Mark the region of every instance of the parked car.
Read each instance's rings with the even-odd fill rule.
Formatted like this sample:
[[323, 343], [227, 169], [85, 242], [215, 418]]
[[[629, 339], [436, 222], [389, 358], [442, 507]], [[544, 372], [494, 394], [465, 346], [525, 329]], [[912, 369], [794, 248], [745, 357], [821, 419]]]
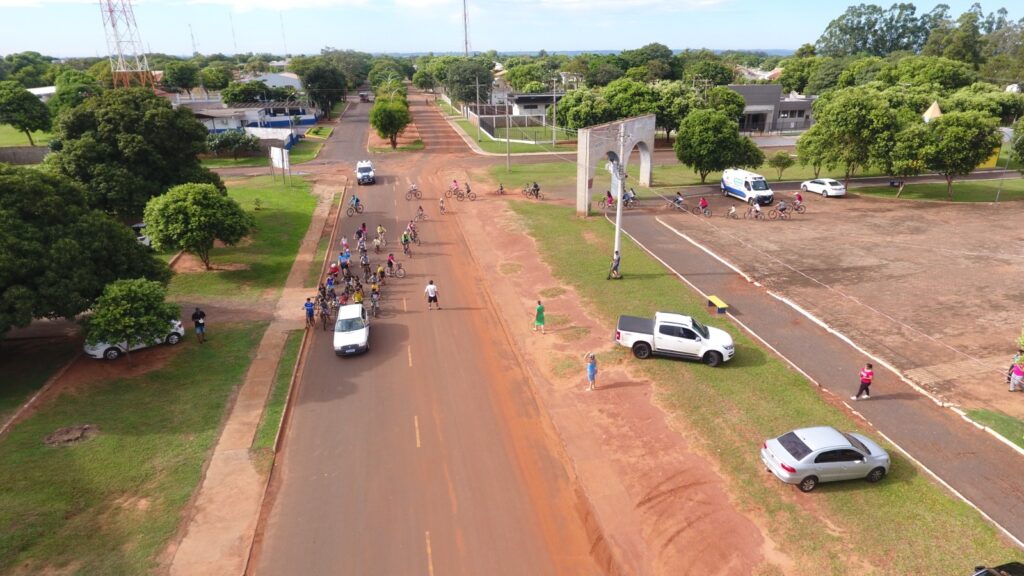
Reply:
[[1024, 576], [1024, 564], [1017, 562], [1008, 563], [993, 567], [977, 566], [972, 574], [974, 576]]
[[356, 167], [355, 173], [358, 185], [369, 184], [375, 184], [375, 173], [372, 162], [368, 160], [363, 161], [358, 161]]
[[[129, 351], [128, 347], [127, 342], [112, 343], [100, 342], [93, 345], [86, 343], [84, 347], [85, 354], [90, 357], [98, 359], [115, 360]], [[168, 335], [157, 337], [153, 341], [140, 343], [132, 346], [130, 352], [162, 344], [177, 345], [185, 335], [185, 329], [180, 320], [171, 320]]]
[[351, 304], [339, 307], [338, 311], [333, 340], [333, 344], [336, 355], [340, 356], [357, 354], [357, 353], [369, 351], [369, 342], [370, 322], [365, 309], [362, 304]]
[[802, 183], [800, 187], [802, 191], [821, 194], [823, 198], [845, 196], [846, 192], [845, 186], [841, 183], [832, 179], [814, 179]]
[[717, 328], [706, 326], [689, 316], [674, 313], [656, 312], [654, 319], [626, 316], [620, 316], [615, 334], [615, 340], [621, 345], [632, 349], [634, 356], [643, 360], [654, 354], [702, 360], [706, 365], [715, 366], [732, 358], [735, 349], [731, 335]]
[[136, 240], [141, 244], [148, 247], [151, 247], [151, 240], [148, 235], [146, 235], [144, 231], [146, 227], [146, 223], [135, 223], [131, 227], [136, 236]]
[[858, 433], [844, 433], [826, 425], [795, 430], [764, 442], [761, 451], [761, 459], [766, 468], [784, 483], [797, 485], [802, 492], [811, 492], [819, 483], [863, 478], [869, 482], [878, 482], [888, 473], [890, 466], [890, 456], [875, 442]]

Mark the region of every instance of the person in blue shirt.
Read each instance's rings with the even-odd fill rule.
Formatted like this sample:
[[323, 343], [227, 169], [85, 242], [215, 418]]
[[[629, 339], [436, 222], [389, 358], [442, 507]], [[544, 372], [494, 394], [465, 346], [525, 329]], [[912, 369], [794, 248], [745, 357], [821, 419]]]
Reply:
[[313, 303], [310, 298], [307, 298], [304, 305], [304, 308], [306, 316], [306, 321], [307, 327], [311, 327], [315, 325], [315, 319], [314, 317], [315, 307]]

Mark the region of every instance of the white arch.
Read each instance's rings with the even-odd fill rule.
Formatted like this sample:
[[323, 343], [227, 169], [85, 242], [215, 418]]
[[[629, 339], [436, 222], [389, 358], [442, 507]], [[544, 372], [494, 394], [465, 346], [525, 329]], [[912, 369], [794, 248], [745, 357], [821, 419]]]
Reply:
[[623, 165], [628, 167], [628, 160], [634, 149], [639, 149], [641, 163], [638, 182], [642, 186], [650, 186], [655, 132], [655, 115], [649, 114], [581, 129], [578, 133], [577, 173], [577, 215], [584, 216], [588, 215], [594, 175], [598, 166], [603, 168], [607, 162], [607, 152], [613, 152], [623, 159]]

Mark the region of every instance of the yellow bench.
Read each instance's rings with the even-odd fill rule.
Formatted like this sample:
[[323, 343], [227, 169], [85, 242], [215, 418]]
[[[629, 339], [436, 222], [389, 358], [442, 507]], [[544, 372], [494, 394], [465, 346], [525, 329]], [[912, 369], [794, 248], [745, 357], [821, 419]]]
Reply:
[[717, 313], [724, 314], [730, 306], [718, 297], [714, 295], [708, 295], [707, 306], [716, 308]]

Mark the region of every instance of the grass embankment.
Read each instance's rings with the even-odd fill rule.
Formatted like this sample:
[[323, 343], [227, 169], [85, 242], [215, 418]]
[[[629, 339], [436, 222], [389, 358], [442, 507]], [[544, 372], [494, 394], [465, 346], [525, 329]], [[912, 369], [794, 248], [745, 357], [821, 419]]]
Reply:
[[[201, 478], [201, 468], [217, 437], [231, 391], [242, 381], [266, 324], [241, 328], [220, 326], [204, 346], [187, 340], [164, 367], [140, 376], [90, 384], [54, 399], [0, 440], [0, 537], [0, 572], [26, 574], [77, 574], [130, 575], [154, 572], [156, 558], [176, 531], [183, 510]], [[87, 424], [97, 427], [98, 435], [73, 446], [55, 447], [43, 445], [42, 438], [60, 427]]]
[[[259, 155], [235, 159], [231, 158], [206, 158], [202, 160], [202, 165], [207, 168], [255, 167], [269, 166], [270, 162], [268, 155]], [[292, 146], [289, 156], [289, 160], [292, 165], [304, 163], [314, 159], [323, 145], [323, 140], [308, 140], [304, 139]]]
[[[817, 574], [864, 574], [863, 561], [885, 574], [962, 574], [975, 559], [1020, 559], [1020, 551], [1006, 544], [993, 527], [969, 506], [953, 499], [892, 448], [893, 467], [891, 475], [876, 486], [856, 481], [823, 485], [807, 496], [765, 474], [757, 452], [763, 440], [794, 428], [813, 425], [831, 425], [848, 430], [862, 428], [850, 415], [824, 401], [815, 387], [722, 318], [708, 316], [702, 299], [628, 239], [623, 242], [624, 281], [605, 281], [612, 244], [612, 226], [602, 219], [577, 220], [569, 208], [515, 201], [510, 205], [524, 220], [530, 234], [537, 239], [545, 260], [563, 285], [571, 285], [605, 325], [612, 327], [618, 314], [649, 316], [656, 310], [679, 310], [729, 331], [737, 343], [737, 358], [715, 370], [696, 363], [663, 359], [638, 362], [621, 346], [600, 355], [603, 366], [625, 364], [654, 383], [659, 401], [684, 428], [693, 431], [692, 440], [715, 459], [741, 509], [765, 516], [773, 539], [796, 563]], [[557, 353], [555, 360], [578, 361], [578, 351]], [[868, 429], [868, 435], [882, 440]]]
[[[317, 244], [316, 254], [309, 269], [304, 283], [304, 287], [309, 288], [317, 288], [321, 280], [322, 266], [325, 261], [327, 253], [330, 247], [330, 237], [332, 232], [329, 219], [328, 224], [322, 232]], [[342, 193], [336, 193], [332, 201], [332, 207], [337, 208], [345, 195]]]
[[382, 153], [401, 152], [418, 151], [423, 150], [425, 146], [424, 142], [420, 139], [416, 139], [411, 143], [399, 146], [393, 149], [389, 146], [381, 147], [369, 147], [369, 151], [373, 153]]
[[[478, 128], [466, 119], [459, 119], [454, 122], [463, 132], [476, 142], [481, 149], [487, 152], [504, 154], [506, 150], [506, 142], [499, 140], [492, 140], [482, 133], [478, 141], [477, 136]], [[552, 152], [558, 151], [565, 152], [575, 152], [576, 148], [574, 145], [561, 145], [551, 146], [550, 143], [530, 144], [511, 142], [507, 145], [511, 154], [521, 153]]]
[[[302, 178], [294, 178], [291, 185], [284, 185], [280, 179], [275, 183], [270, 177], [257, 177], [228, 182], [228, 194], [255, 217], [257, 227], [253, 234], [238, 245], [231, 247], [215, 248], [210, 255], [215, 270], [192, 273], [177, 274], [172, 278], [169, 292], [172, 299], [193, 296], [228, 297], [251, 300], [270, 295], [265, 292], [271, 290], [279, 291], [285, 283], [304, 235], [308, 229], [317, 200], [310, 192], [310, 184]], [[260, 198], [262, 207], [258, 212], [253, 209], [255, 198]]]
[[75, 338], [55, 338], [49, 339], [6, 340], [0, 342], [0, 372], [3, 376], [0, 380], [0, 425], [7, 421], [28, 398], [46, 383], [49, 378], [81, 351], [81, 343]]
[[1024, 421], [996, 411], [984, 410], [969, 410], [967, 415], [976, 421], [987, 426], [997, 432], [1005, 438], [1024, 448]]
[[288, 335], [276, 369], [272, 388], [252, 445], [252, 451], [272, 451], [287, 398], [290, 382], [295, 369], [302, 341], [305, 330], [291, 330]]
[[306, 136], [309, 137], [324, 139], [329, 138], [333, 132], [333, 128], [329, 126], [323, 125], [313, 127], [306, 132]]
[[[27, 136], [22, 132], [9, 125], [4, 124], [0, 124], [0, 147], [8, 147], [29, 146], [31, 145]], [[31, 133], [35, 146], [47, 146], [52, 139], [51, 132], [35, 131]]]
[[[947, 197], [946, 183], [922, 183], [907, 184], [899, 199], [965, 202], [995, 202], [997, 193], [1000, 201], [1019, 200], [1024, 198], [1024, 179], [1018, 178], [1008, 178], [1001, 180], [975, 180], [955, 181], [952, 188], [953, 198]], [[883, 197], [896, 198], [897, 188], [886, 186], [877, 187], [853, 188], [853, 192]]]
[[441, 109], [442, 113], [448, 116], [461, 116], [461, 113], [445, 101], [441, 99], [436, 99], [435, 102], [437, 106]]
[[347, 109], [348, 105], [348, 101], [342, 101], [334, 104], [331, 111], [331, 119], [337, 119]]

